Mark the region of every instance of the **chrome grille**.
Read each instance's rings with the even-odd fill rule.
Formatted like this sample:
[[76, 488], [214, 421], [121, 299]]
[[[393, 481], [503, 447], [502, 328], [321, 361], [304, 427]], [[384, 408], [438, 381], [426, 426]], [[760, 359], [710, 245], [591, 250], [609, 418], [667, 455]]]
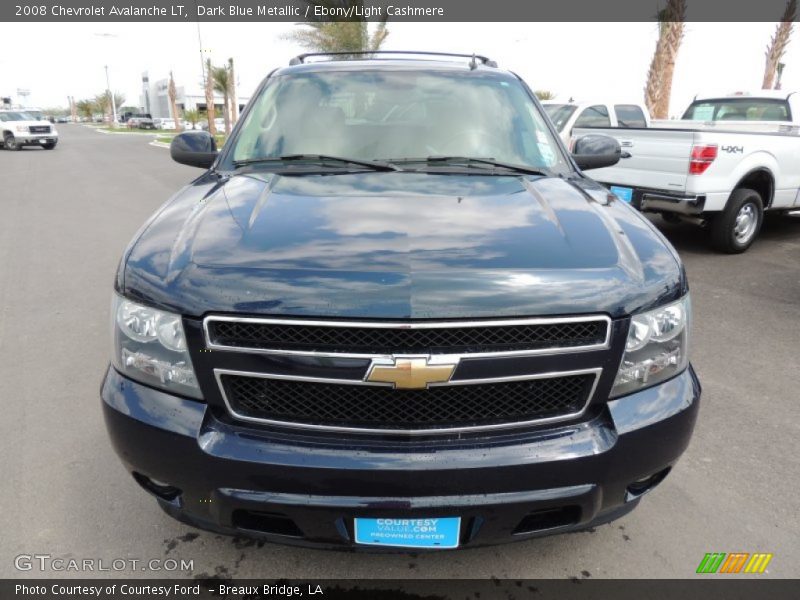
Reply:
[[522, 319], [501, 321], [443, 322], [355, 322], [215, 317], [209, 317], [204, 321], [208, 346], [219, 349], [264, 351], [284, 353], [317, 353], [354, 355], [399, 354], [478, 354], [540, 352], [600, 347], [607, 343], [610, 326], [609, 318], [600, 316], [581, 318], [543, 319]]
[[324, 382], [279, 378], [266, 375], [218, 372], [218, 378], [230, 411], [237, 417], [248, 420], [332, 429], [341, 428], [371, 431], [417, 433], [498, 426], [564, 419], [581, 414], [588, 402], [598, 375], [593, 371], [482, 383], [454, 382], [450, 385], [434, 386], [427, 389], [403, 390], [385, 386]]

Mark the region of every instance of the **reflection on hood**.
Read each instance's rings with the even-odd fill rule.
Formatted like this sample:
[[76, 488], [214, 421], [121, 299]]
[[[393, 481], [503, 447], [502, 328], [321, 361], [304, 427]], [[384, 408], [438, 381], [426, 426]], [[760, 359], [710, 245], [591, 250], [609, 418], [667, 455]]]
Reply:
[[197, 184], [164, 209], [131, 250], [124, 286], [150, 301], [171, 303], [190, 315], [213, 311], [265, 312], [289, 314], [406, 317], [447, 317], [557, 314], [604, 311], [619, 314], [673, 293], [681, 280], [680, 265], [647, 221], [594, 186], [585, 191], [560, 178], [470, 175], [437, 175], [399, 172], [293, 177], [262, 173], [235, 176], [217, 187]]

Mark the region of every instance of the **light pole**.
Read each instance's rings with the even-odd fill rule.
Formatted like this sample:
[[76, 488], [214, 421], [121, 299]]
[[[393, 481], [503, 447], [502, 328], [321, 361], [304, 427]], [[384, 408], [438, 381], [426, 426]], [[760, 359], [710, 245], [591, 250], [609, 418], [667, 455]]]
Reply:
[[117, 113], [115, 99], [113, 91], [111, 89], [108, 72], [108, 65], [104, 65], [107, 83], [107, 87], [111, 102], [113, 118], [112, 123], [112, 127], [116, 127], [117, 119]]
[[[108, 92], [110, 96], [112, 107], [112, 127], [116, 127], [117, 121], [117, 116], [115, 99], [109, 81], [108, 69], [108, 65], [104, 65], [105, 70], [107, 85]], [[94, 33], [95, 36], [111, 40], [111, 39], [115, 39], [118, 37], [116, 34], [105, 32], [101, 33]]]
[[201, 71], [203, 79], [203, 86], [205, 87], [206, 82], [205, 61], [203, 53], [203, 47], [201, 35], [200, 24], [199, 17], [197, 17], [198, 10], [197, 0], [194, 0], [195, 11], [195, 15], [197, 18], [196, 24], [200, 58], [201, 60]]

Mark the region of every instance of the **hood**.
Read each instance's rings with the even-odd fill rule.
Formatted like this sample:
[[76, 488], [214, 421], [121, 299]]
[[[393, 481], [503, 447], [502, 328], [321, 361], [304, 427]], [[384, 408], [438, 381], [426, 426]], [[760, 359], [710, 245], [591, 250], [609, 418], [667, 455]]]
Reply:
[[128, 296], [189, 315], [219, 312], [284, 315], [380, 318], [447, 318], [549, 315], [604, 312], [616, 317], [680, 296], [683, 272], [674, 252], [648, 221], [589, 180], [567, 181], [561, 178], [405, 173], [367, 173], [294, 177], [259, 172], [235, 175], [223, 181], [210, 176], [193, 183], [166, 204], [131, 245], [119, 282]]
[[24, 126], [48, 126], [52, 127], [55, 125], [49, 121], [45, 120], [29, 119], [24, 120], [14, 121], [8, 121], [3, 123], [9, 124], [13, 126], [19, 125]]

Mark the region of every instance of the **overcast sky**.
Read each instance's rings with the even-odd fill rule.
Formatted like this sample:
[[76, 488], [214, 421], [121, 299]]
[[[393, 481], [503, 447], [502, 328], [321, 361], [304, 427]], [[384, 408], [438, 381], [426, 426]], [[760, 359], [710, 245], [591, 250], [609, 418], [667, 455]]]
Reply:
[[[657, 34], [656, 23], [391, 23], [384, 49], [446, 51], [485, 54], [522, 76], [534, 89], [551, 89], [560, 98], [640, 101]], [[0, 95], [16, 95], [17, 88], [30, 89], [29, 106], [66, 106], [68, 94], [80, 98], [93, 96], [106, 88], [104, 66], [108, 65], [112, 88], [125, 94], [129, 104], [138, 104], [142, 71], [148, 71], [152, 80], [162, 79], [173, 69], [177, 85], [200, 85], [201, 73], [197, 26], [193, 23], [70, 23], [4, 23], [3, 46], [8, 50], [0, 54]], [[763, 74], [765, 48], [775, 27], [775, 23], [688, 23], [675, 74], [670, 113], [679, 115], [696, 93], [722, 93], [759, 88]], [[204, 48], [217, 64], [233, 57], [237, 65], [240, 95], [248, 96], [268, 72], [304, 50], [284, 36], [298, 26], [290, 23], [203, 23], [200, 28]], [[783, 89], [800, 89], [800, 39], [793, 39], [786, 54]]]

